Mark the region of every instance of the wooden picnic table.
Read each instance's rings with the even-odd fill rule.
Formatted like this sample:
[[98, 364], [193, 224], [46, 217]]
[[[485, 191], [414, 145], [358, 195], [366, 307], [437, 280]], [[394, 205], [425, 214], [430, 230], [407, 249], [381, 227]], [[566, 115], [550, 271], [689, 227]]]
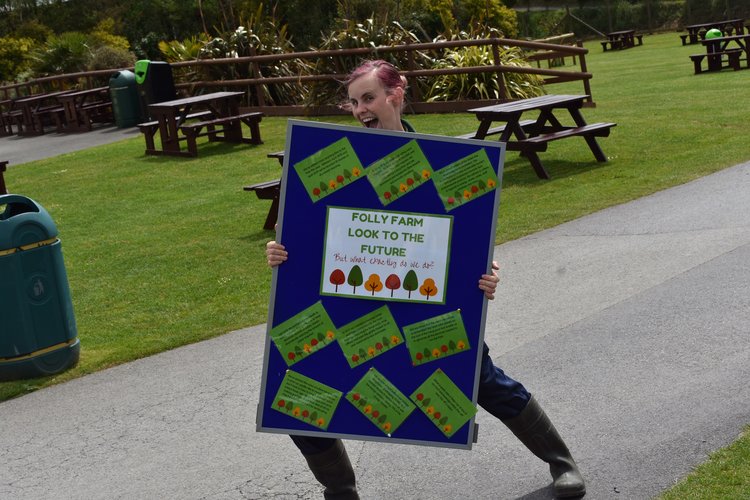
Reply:
[[688, 34], [680, 36], [683, 45], [690, 44], [696, 44], [701, 40], [705, 38], [705, 33], [711, 29], [720, 29], [724, 35], [740, 35], [744, 34], [744, 19], [734, 19], [689, 25], [684, 27]]
[[[258, 112], [241, 114], [239, 108], [240, 102], [243, 92], [234, 92], [222, 91], [152, 104], [148, 105], [149, 113], [156, 121], [138, 125], [146, 137], [146, 154], [158, 155], [197, 156], [196, 137], [208, 136], [209, 141], [221, 141], [243, 143], [261, 144], [259, 123], [263, 114]], [[161, 142], [161, 149], [156, 149], [153, 142], [153, 132], [158, 126]], [[251, 138], [243, 138], [242, 133], [242, 122], [250, 126]], [[190, 117], [201, 117], [202, 121], [186, 123]], [[182, 151], [180, 144], [184, 139], [187, 143], [187, 151]], [[201, 113], [196, 113], [197, 110], [205, 110]]]
[[[597, 142], [595, 137], [607, 137], [615, 123], [601, 123], [587, 124], [581, 112], [584, 102], [590, 96], [586, 95], [547, 95], [467, 110], [478, 118], [479, 124], [477, 131], [459, 137], [483, 139], [492, 134], [499, 134], [499, 141], [507, 143], [507, 151], [520, 151], [528, 160], [539, 178], [550, 179], [537, 153], [545, 151], [550, 141], [571, 137], [583, 137], [597, 160], [604, 163], [607, 159]], [[567, 112], [565, 119], [572, 118], [574, 125], [563, 125], [560, 118], [554, 113]], [[538, 112], [536, 119], [522, 120], [523, 115]], [[502, 122], [501, 126], [491, 127], [495, 122]]]
[[100, 87], [91, 89], [69, 92], [55, 97], [63, 108], [65, 120], [65, 130], [71, 132], [90, 131], [92, 128], [92, 122], [96, 120], [110, 122], [113, 120], [113, 115], [112, 104], [109, 92], [109, 87]]
[[62, 131], [62, 116], [63, 110], [57, 101], [57, 97], [70, 91], [57, 91], [54, 92], [38, 94], [21, 98], [15, 99], [13, 105], [20, 113], [17, 123], [18, 127], [18, 135], [39, 135], [44, 134], [44, 115], [47, 114], [51, 115], [55, 122], [58, 131]]
[[701, 44], [705, 46], [707, 53], [709, 70], [714, 70], [721, 69], [721, 57], [716, 55], [723, 53], [734, 48], [740, 49], [744, 54], [744, 60], [747, 67], [750, 67], [750, 34], [742, 34], [701, 40]]
[[[601, 43], [605, 52], [607, 49], [607, 42], [611, 46], [612, 49], [623, 49], [635, 47], [635, 39], [636, 37], [634, 28], [628, 30], [624, 30], [607, 33], [608, 41]], [[642, 36], [638, 35], [639, 45], [642, 45]]]
[[694, 72], [697, 74], [704, 72], [702, 63], [705, 58], [707, 61], [707, 71], [719, 71], [725, 68], [731, 68], [735, 70], [741, 69], [741, 61], [745, 61], [746, 67], [750, 67], [750, 34], [742, 34], [715, 38], [703, 39], [700, 43], [706, 48], [706, 52], [701, 54], [693, 54], [689, 56], [694, 65]]
[[0, 101], [0, 136], [7, 136], [13, 134], [13, 123], [14, 101], [11, 99], [8, 99]]
[[[267, 230], [274, 230], [277, 220], [280, 201], [280, 190], [281, 178], [246, 186], [243, 187], [244, 191], [255, 192], [258, 199], [268, 199], [272, 200], [263, 228]], [[285, 153], [284, 150], [270, 153], [266, 157], [277, 159], [281, 167], [283, 167]]]

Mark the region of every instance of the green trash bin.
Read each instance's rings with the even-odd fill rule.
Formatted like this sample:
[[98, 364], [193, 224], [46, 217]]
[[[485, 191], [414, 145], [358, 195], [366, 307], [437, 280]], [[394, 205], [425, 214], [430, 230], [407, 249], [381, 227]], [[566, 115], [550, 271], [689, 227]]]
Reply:
[[142, 116], [146, 118], [150, 117], [148, 105], [173, 100], [177, 98], [177, 93], [174, 81], [172, 69], [169, 63], [162, 61], [139, 60], [135, 63], [134, 68], [137, 91], [140, 99], [141, 111]]
[[36, 202], [24, 196], [12, 194], [0, 195], [0, 228], [0, 381], [4, 381], [50, 375], [63, 371], [75, 365], [79, 360], [80, 348], [66, 273], [57, 229], [48, 212]]
[[125, 128], [134, 126], [142, 121], [141, 111], [136, 83], [136, 77], [134, 73], [128, 70], [124, 70], [116, 72], [110, 77], [109, 86], [116, 127], [121, 128]]

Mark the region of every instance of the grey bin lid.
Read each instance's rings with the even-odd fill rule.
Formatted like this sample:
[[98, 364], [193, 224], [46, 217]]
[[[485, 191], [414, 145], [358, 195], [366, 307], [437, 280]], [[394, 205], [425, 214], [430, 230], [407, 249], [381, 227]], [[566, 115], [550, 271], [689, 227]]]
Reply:
[[117, 87], [122, 87], [135, 86], [136, 82], [136, 78], [134, 73], [128, 70], [123, 70], [113, 74], [109, 80], [109, 84], [110, 88]]

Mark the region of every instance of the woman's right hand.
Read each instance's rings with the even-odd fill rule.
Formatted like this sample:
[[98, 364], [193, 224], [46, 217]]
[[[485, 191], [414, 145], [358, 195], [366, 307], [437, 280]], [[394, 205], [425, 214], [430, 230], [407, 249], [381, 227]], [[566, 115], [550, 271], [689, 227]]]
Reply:
[[266, 245], [266, 250], [267, 262], [270, 267], [274, 267], [286, 261], [288, 257], [288, 254], [283, 245], [278, 243], [274, 241], [269, 241]]

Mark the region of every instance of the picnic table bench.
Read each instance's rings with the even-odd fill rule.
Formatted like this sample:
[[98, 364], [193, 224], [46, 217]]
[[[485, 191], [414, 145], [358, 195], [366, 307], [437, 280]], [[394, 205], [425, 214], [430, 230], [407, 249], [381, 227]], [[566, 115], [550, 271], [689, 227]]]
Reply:
[[58, 133], [62, 130], [63, 112], [56, 98], [70, 91], [57, 91], [53, 92], [33, 95], [20, 98], [14, 100], [14, 110], [10, 112], [18, 129], [17, 131], [18, 135], [40, 135], [45, 133], [44, 128], [47, 123], [47, 118], [52, 118]]
[[[268, 199], [273, 200], [266, 219], [263, 228], [269, 230], [273, 230], [277, 221], [280, 198], [280, 188], [281, 178], [242, 187], [244, 191], [255, 192], [258, 199]], [[268, 153], [267, 157], [277, 159], [283, 167], [284, 151]]]
[[[144, 135], [146, 143], [146, 154], [184, 156], [197, 157], [197, 137], [208, 136], [209, 141], [221, 141], [243, 143], [261, 144], [259, 123], [263, 115], [259, 112], [240, 114], [239, 109], [239, 102], [243, 92], [215, 92], [206, 94], [152, 104], [148, 106], [150, 115], [156, 120], [139, 124], [139, 128]], [[251, 138], [244, 138], [242, 134], [242, 125], [243, 121], [250, 128]], [[160, 133], [161, 149], [156, 148], [153, 140], [156, 130]], [[194, 123], [186, 123], [189, 117], [198, 118], [202, 121]], [[187, 141], [187, 151], [182, 151], [180, 141]], [[211, 115], [199, 115], [198, 111], [208, 111]]]
[[22, 120], [22, 111], [15, 105], [15, 99], [7, 99], [0, 102], [0, 136], [14, 135], [13, 126], [15, 125], [18, 130], [19, 124]]
[[64, 127], [66, 131], [71, 132], [91, 131], [93, 122], [111, 123], [114, 119], [112, 104], [108, 86], [75, 91], [57, 96], [58, 108], [62, 111], [64, 118]]
[[641, 34], [636, 35], [634, 29], [624, 30], [611, 32], [606, 35], [609, 40], [600, 42], [605, 52], [608, 50], [608, 45], [610, 50], [631, 48], [635, 46], [637, 41], [637, 45], [643, 45], [643, 40], [642, 42], [643, 35]]
[[747, 67], [750, 67], [750, 34], [735, 35], [701, 40], [701, 44], [706, 48], [706, 53], [702, 54], [694, 54], [689, 57], [694, 63], [695, 74], [702, 73], [702, 68], [701, 64], [704, 57], [708, 62], [708, 71], [718, 71], [724, 68], [731, 68], [738, 71], [741, 67], [741, 60], [743, 55]]
[[689, 33], [679, 35], [683, 45], [690, 44], [696, 44], [705, 39], [706, 32], [711, 29], [719, 29], [725, 36], [740, 35], [744, 34], [744, 19], [734, 19], [689, 25], [684, 27]]
[[[494, 132], [500, 134], [499, 140], [506, 143], [508, 151], [518, 151], [528, 159], [537, 176], [544, 179], [550, 178], [537, 153], [546, 151], [549, 142], [569, 137], [583, 137], [597, 161], [605, 163], [607, 159], [595, 138], [609, 136], [611, 129], [616, 123], [599, 123], [587, 124], [581, 112], [586, 95], [547, 95], [467, 110], [476, 116], [480, 123], [472, 138], [483, 139]], [[554, 112], [567, 111], [575, 125], [563, 125]], [[522, 114], [531, 112], [538, 112], [537, 118], [531, 123], [527, 120], [522, 120]], [[493, 122], [505, 122], [501, 127], [492, 127]]]
[[6, 171], [7, 167], [8, 161], [0, 161], [0, 194], [8, 194], [8, 191], [5, 183], [4, 176], [4, 172]]
[[[222, 140], [233, 142], [241, 142], [253, 144], [261, 144], [259, 124], [263, 116], [262, 112], [251, 112], [237, 115], [216, 118], [180, 125], [179, 129], [186, 136], [188, 152], [193, 156], [197, 156], [197, 144], [196, 140], [198, 137], [207, 136], [210, 142]], [[238, 125], [243, 121], [249, 128], [251, 132], [251, 137], [247, 138], [242, 137], [241, 133], [238, 128], [231, 125]], [[219, 130], [216, 129], [217, 126], [228, 126]], [[224, 135], [219, 135], [222, 131]]]

